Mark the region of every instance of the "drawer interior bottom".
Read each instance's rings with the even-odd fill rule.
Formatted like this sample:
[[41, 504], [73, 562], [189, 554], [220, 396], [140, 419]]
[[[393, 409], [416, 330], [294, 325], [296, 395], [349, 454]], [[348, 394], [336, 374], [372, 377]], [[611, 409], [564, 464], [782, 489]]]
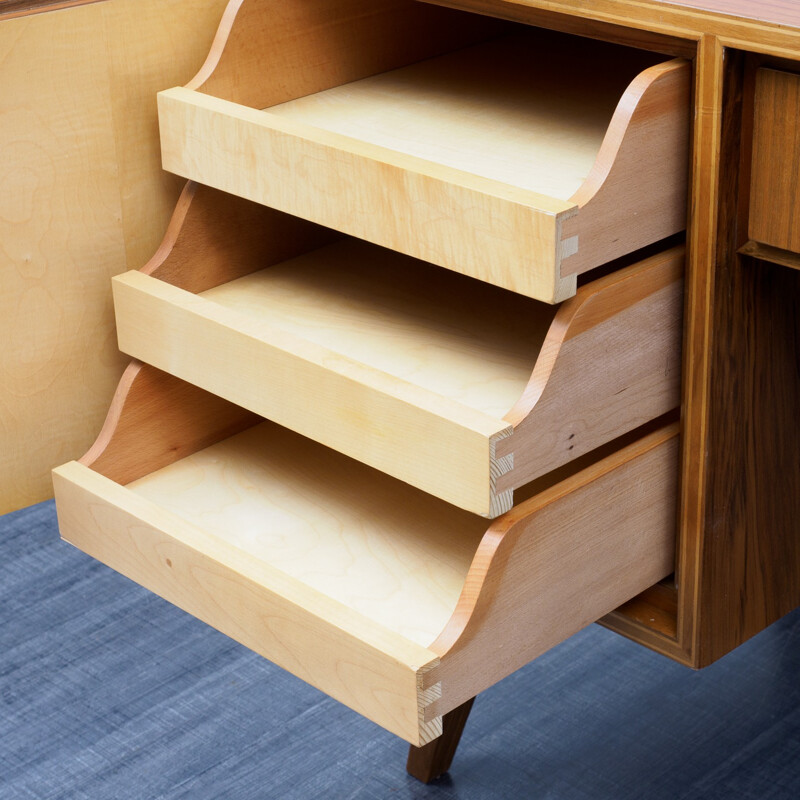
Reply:
[[266, 328], [276, 328], [480, 412], [503, 418], [523, 395], [557, 308], [353, 239], [347, 239], [258, 271], [201, 292], [203, 298], [245, 315]]
[[247, 553], [250, 558], [266, 562], [381, 625], [427, 648], [435, 639], [453, 613], [473, 557], [486, 528], [486, 520], [449, 505], [268, 421], [165, 467], [128, 485], [128, 489]]

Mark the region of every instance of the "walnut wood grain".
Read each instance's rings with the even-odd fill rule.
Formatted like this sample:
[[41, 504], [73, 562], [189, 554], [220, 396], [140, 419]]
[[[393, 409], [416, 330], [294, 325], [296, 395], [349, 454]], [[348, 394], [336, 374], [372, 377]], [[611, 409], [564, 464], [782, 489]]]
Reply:
[[749, 235], [751, 239], [766, 245], [800, 254], [800, 129], [797, 124], [800, 113], [800, 75], [779, 70], [760, 68], [756, 72], [752, 174], [750, 202]]
[[774, 247], [750, 240], [739, 249], [739, 254], [745, 256], [750, 256], [756, 259], [769, 262], [794, 269], [800, 270], [800, 254], [779, 248]]
[[703, 494], [702, 538], [699, 543], [692, 664], [702, 667], [720, 657], [800, 603], [800, 430], [796, 422], [800, 416], [800, 330], [798, 316], [800, 277], [796, 271], [741, 256], [736, 252], [747, 239], [748, 196], [754, 105], [754, 62], [739, 51], [726, 52], [721, 122], [719, 204], [708, 323], [714, 331], [709, 343], [705, 449], [708, 455], [699, 489]]
[[736, 256], [720, 266], [718, 302], [715, 309], [716, 346], [712, 352], [713, 379], [710, 401], [709, 458], [706, 486], [706, 511], [698, 614], [699, 624], [695, 662], [700, 667], [712, 662], [800, 604], [800, 387], [800, 272], [767, 262]]
[[427, 784], [437, 779], [449, 770], [475, 699], [472, 698], [446, 714], [442, 718], [443, 731], [441, 736], [421, 747], [410, 746], [406, 767], [408, 774]]

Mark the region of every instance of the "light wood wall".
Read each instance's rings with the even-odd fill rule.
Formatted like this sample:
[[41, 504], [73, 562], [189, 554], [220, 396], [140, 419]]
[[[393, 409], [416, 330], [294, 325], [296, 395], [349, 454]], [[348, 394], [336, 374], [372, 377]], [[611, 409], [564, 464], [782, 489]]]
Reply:
[[98, 432], [125, 360], [117, 351], [111, 300], [110, 276], [142, 265], [158, 246], [183, 181], [160, 171], [155, 92], [187, 81], [202, 64], [227, 0], [106, 0], [102, 2], [20, 17], [0, 18], [0, 462], [0, 514], [51, 497], [50, 468], [83, 454]]

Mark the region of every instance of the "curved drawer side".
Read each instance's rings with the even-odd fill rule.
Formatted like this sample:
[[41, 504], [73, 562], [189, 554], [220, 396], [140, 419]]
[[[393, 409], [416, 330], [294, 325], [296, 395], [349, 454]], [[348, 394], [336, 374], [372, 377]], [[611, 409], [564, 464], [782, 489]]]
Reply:
[[645, 438], [530, 499], [493, 523], [479, 546], [453, 617], [430, 649], [440, 654], [441, 664], [430, 672], [425, 680], [441, 682], [442, 700], [433, 703], [426, 712], [431, 718], [448, 712], [673, 572], [674, 565], [678, 464], [678, 424], [671, 425]]

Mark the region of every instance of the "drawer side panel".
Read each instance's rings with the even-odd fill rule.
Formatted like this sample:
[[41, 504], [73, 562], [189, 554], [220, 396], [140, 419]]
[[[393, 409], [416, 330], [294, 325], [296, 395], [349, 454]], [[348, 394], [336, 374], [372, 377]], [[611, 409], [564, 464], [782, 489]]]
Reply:
[[432, 704], [426, 713], [431, 716], [448, 712], [670, 574], [674, 568], [678, 458], [677, 426], [637, 443], [515, 508], [489, 530], [477, 553], [453, 619], [431, 648], [441, 653], [441, 665], [430, 672], [430, 681], [442, 681], [442, 701]]

